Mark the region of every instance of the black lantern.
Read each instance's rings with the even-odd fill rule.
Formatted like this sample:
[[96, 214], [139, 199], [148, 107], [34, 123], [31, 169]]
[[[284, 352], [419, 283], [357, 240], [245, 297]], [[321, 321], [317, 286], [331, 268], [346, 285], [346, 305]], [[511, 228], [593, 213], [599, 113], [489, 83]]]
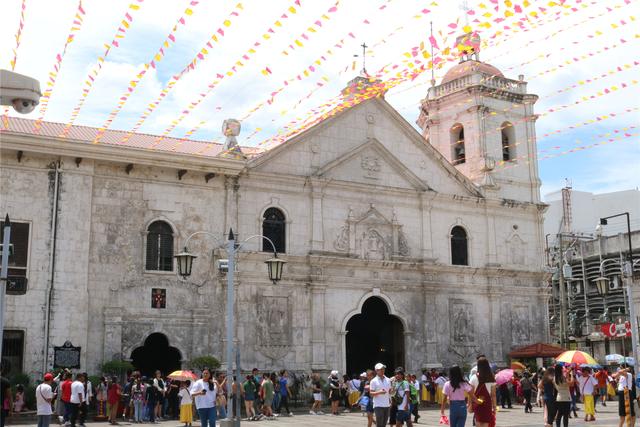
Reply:
[[601, 276], [593, 280], [595, 281], [598, 293], [600, 296], [604, 296], [608, 293], [609, 287], [609, 279]]
[[276, 257], [265, 260], [265, 264], [267, 264], [269, 279], [275, 284], [280, 281], [282, 276], [284, 265], [287, 262]]
[[190, 277], [192, 270], [193, 260], [198, 257], [189, 252], [185, 246], [182, 251], [173, 257], [177, 259], [178, 274], [184, 278]]

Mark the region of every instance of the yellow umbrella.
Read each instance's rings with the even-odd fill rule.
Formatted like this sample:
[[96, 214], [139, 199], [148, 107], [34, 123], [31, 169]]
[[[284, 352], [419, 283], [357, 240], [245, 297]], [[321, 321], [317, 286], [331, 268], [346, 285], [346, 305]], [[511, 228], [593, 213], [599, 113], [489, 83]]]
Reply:
[[514, 370], [519, 371], [523, 371], [527, 369], [527, 367], [522, 363], [518, 361], [512, 361], [511, 364], [511, 369]]
[[587, 353], [581, 351], [575, 350], [570, 351], [566, 351], [559, 355], [555, 360], [558, 362], [562, 362], [568, 364], [575, 364], [579, 366], [584, 364], [589, 365], [598, 365], [598, 363], [592, 356]]

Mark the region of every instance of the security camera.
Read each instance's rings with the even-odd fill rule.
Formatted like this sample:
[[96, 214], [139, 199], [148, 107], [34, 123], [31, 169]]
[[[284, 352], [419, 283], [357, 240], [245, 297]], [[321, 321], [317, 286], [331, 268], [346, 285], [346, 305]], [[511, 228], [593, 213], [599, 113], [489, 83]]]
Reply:
[[10, 71], [2, 69], [0, 72], [0, 100], [2, 105], [12, 105], [17, 112], [23, 114], [27, 114], [33, 111], [38, 104], [41, 96], [40, 85], [36, 79]]
[[26, 99], [13, 99], [12, 103], [14, 110], [22, 114], [27, 114], [33, 111], [38, 104], [38, 102], [32, 100]]

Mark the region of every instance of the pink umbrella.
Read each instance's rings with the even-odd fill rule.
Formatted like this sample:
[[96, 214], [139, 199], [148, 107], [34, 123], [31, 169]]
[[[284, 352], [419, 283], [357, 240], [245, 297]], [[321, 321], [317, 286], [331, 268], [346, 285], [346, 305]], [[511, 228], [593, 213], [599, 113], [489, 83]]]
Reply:
[[514, 372], [512, 369], [506, 369], [499, 371], [495, 376], [496, 383], [498, 386], [504, 384], [508, 382], [513, 378]]

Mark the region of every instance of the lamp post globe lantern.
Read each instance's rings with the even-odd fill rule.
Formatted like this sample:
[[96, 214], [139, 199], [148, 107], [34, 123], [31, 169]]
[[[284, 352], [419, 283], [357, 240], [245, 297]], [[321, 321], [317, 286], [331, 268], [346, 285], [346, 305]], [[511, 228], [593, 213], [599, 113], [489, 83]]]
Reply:
[[178, 274], [185, 279], [191, 275], [192, 270], [193, 260], [198, 257], [187, 251], [189, 250], [185, 246], [182, 251], [173, 257], [176, 258], [178, 270]]
[[267, 264], [269, 279], [275, 284], [281, 280], [284, 267], [285, 261], [276, 257], [265, 260], [265, 264]]
[[597, 291], [600, 296], [604, 296], [608, 293], [609, 287], [609, 279], [605, 277], [599, 277], [594, 280], [596, 284]]

